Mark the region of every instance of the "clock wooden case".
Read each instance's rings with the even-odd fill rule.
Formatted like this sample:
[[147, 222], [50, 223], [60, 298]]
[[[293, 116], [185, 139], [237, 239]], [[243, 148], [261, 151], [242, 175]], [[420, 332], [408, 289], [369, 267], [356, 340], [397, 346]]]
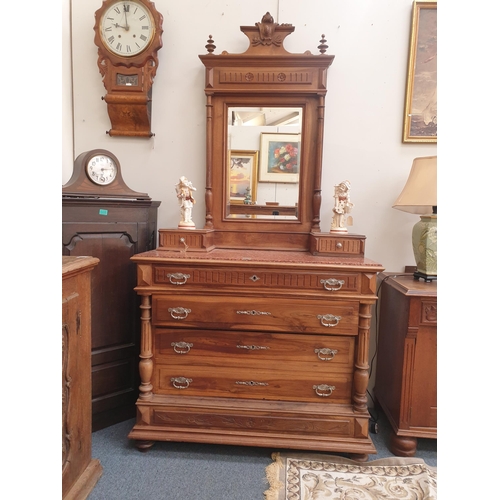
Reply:
[[107, 104], [108, 113], [111, 123], [111, 128], [107, 133], [111, 136], [125, 136], [150, 137], [154, 135], [151, 130], [152, 87], [158, 64], [157, 52], [162, 47], [163, 17], [156, 9], [154, 3], [149, 0], [104, 0], [101, 8], [95, 12], [94, 41], [98, 48], [98, 65], [107, 94], [102, 98]]
[[[104, 149], [94, 149], [80, 154], [74, 161], [73, 174], [67, 183], [63, 186], [62, 190], [63, 196], [88, 197], [99, 197], [104, 196], [108, 198], [112, 198], [116, 197], [121, 198], [128, 197], [136, 199], [150, 199], [149, 194], [136, 192], [128, 187], [123, 179], [119, 159], [112, 153]], [[107, 174], [100, 179], [96, 174], [97, 170], [112, 169], [113, 174]], [[97, 163], [100, 167], [93, 166]]]

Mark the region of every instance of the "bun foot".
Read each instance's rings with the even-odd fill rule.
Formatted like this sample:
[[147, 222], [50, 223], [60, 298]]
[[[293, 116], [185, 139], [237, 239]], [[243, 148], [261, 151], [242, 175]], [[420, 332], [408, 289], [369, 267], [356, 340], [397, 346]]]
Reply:
[[397, 456], [406, 457], [412, 457], [415, 455], [417, 447], [417, 438], [404, 436], [398, 436], [392, 431], [390, 438], [389, 448], [392, 453]]
[[369, 457], [368, 454], [357, 454], [353, 453], [349, 455], [351, 459], [360, 462], [367, 462]]
[[155, 441], [147, 440], [137, 440], [135, 443], [136, 448], [140, 451], [142, 452], [146, 452], [154, 445]]

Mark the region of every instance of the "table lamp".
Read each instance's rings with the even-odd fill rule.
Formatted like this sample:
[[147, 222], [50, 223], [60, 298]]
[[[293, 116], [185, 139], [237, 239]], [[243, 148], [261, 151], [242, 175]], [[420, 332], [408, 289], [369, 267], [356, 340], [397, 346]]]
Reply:
[[392, 208], [415, 214], [420, 214], [420, 220], [415, 225], [412, 232], [412, 243], [417, 269], [414, 274], [415, 279], [423, 279], [428, 282], [437, 279], [437, 156], [415, 157], [407, 182]]

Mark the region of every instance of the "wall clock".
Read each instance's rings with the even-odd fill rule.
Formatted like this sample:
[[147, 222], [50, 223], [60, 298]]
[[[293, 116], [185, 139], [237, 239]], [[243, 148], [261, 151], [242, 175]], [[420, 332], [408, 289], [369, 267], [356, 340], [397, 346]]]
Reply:
[[107, 94], [102, 98], [107, 104], [108, 113], [111, 123], [111, 128], [107, 133], [111, 136], [124, 136], [151, 137], [151, 119], [152, 87], [158, 64], [157, 52], [162, 47], [163, 17], [155, 8], [154, 2], [147, 0], [104, 0], [102, 6], [95, 12], [94, 41], [98, 48], [98, 65]]
[[147, 194], [134, 191], [127, 186], [122, 177], [120, 162], [114, 154], [104, 149], [95, 149], [80, 154], [74, 161], [73, 174], [67, 183], [63, 186], [62, 191], [63, 197], [121, 198], [134, 199], [151, 199]]

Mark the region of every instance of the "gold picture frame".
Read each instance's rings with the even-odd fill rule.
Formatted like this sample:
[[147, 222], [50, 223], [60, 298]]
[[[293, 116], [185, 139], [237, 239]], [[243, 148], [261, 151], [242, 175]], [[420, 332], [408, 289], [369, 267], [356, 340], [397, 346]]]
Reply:
[[421, 1], [415, 0], [412, 9], [412, 18], [409, 57], [404, 114], [403, 143], [437, 143], [437, 1]]
[[229, 156], [229, 199], [231, 204], [255, 204], [257, 199], [257, 181], [258, 159], [258, 151], [240, 150], [231, 150]]

